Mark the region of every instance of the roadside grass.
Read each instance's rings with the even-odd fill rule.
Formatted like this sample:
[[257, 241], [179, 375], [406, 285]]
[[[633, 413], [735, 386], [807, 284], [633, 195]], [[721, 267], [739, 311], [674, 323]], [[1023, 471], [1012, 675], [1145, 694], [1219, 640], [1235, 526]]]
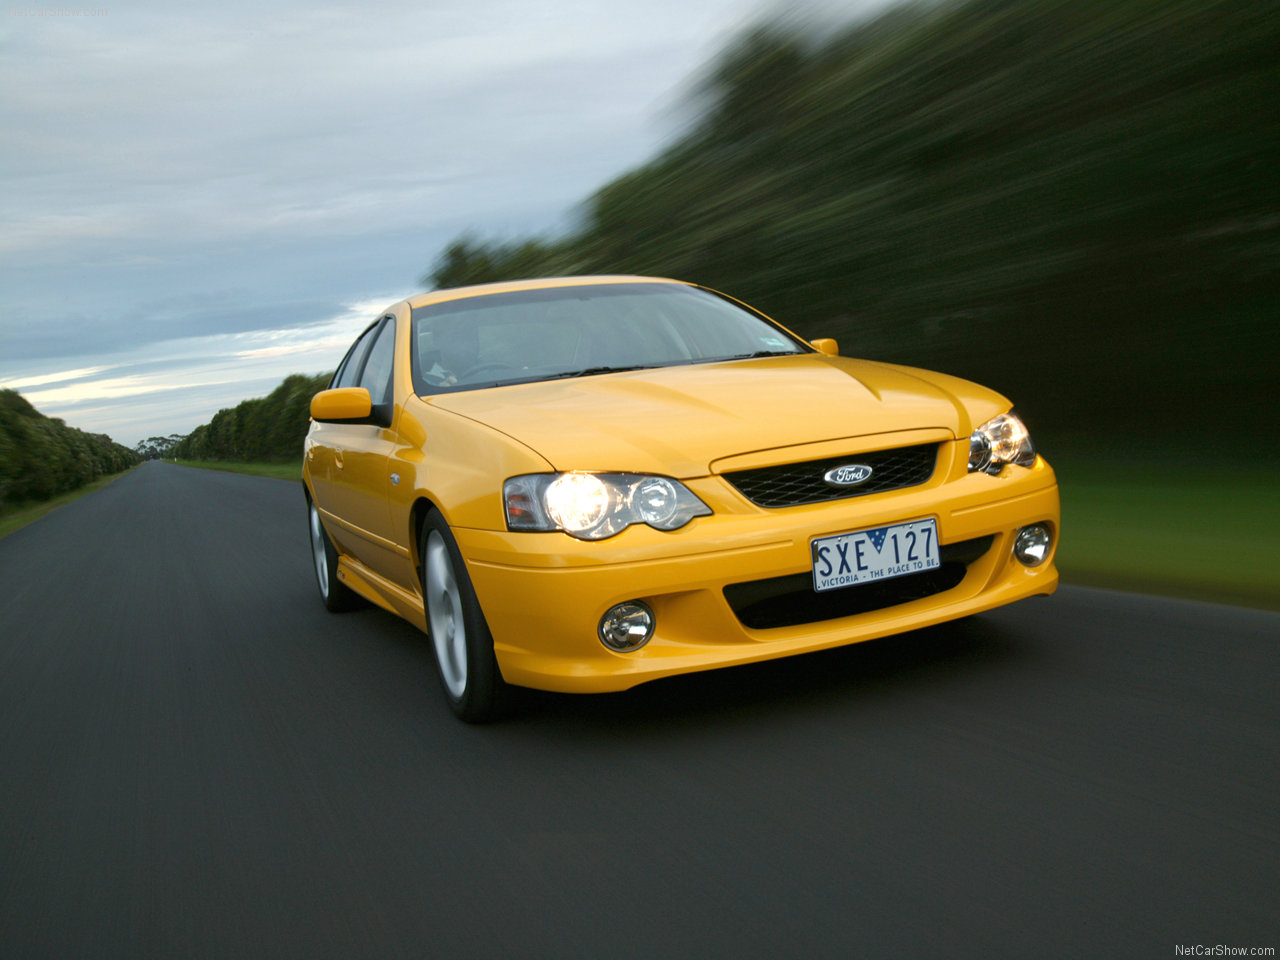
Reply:
[[1280, 514], [1280, 484], [1275, 471], [1262, 466], [1217, 465], [1195, 469], [1160, 461], [1118, 463], [1110, 457], [1055, 456], [1048, 455], [1059, 479], [1062, 504], [1062, 536], [1057, 561], [1064, 582], [1280, 610], [1280, 547], [1277, 536]]
[[302, 463], [300, 459], [296, 461], [278, 462], [246, 462], [175, 460], [167, 461], [182, 466], [238, 473], [296, 481], [301, 481]]
[[[1065, 455], [1049, 455], [1060, 482], [1063, 530], [1057, 560], [1064, 582], [1280, 610], [1280, 540], [1277, 521], [1280, 516], [1280, 488], [1275, 471], [1265, 466], [1231, 466], [1196, 473], [1164, 460], [1122, 462], [1104, 453], [1090, 458], [1077, 450]], [[0, 536], [113, 481], [120, 473], [43, 503], [13, 505], [0, 510]], [[302, 462], [262, 463], [174, 461], [180, 465], [298, 481]]]
[[58, 508], [106, 486], [137, 467], [101, 478], [71, 492], [43, 501], [20, 501], [10, 504], [0, 504], [0, 539]]
[[[1280, 540], [1277, 536], [1277, 520], [1280, 516], [1280, 488], [1275, 470], [1263, 465], [1242, 466], [1219, 463], [1218, 469], [1191, 472], [1169, 454], [1125, 461], [1112, 452], [1095, 451], [1091, 456], [1079, 446], [1061, 455], [1049, 454], [1060, 483], [1063, 531], [1057, 558], [1063, 582], [1280, 610]], [[180, 461], [186, 465], [298, 479], [300, 464], [193, 463]]]

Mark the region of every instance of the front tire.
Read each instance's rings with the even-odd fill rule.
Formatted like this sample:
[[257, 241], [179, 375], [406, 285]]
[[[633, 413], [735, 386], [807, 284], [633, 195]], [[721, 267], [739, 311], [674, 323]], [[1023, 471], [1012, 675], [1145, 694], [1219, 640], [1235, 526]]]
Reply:
[[495, 718], [504, 704], [507, 687], [502, 679], [494, 654], [493, 641], [456, 542], [447, 524], [438, 512], [432, 511], [425, 518], [420, 538], [422, 585], [428, 630], [443, 691], [452, 710], [462, 721], [481, 723]]
[[337, 578], [338, 554], [323, 526], [315, 503], [308, 496], [309, 531], [313, 565], [322, 602], [330, 612], [342, 612], [354, 609], [362, 605], [362, 599]]

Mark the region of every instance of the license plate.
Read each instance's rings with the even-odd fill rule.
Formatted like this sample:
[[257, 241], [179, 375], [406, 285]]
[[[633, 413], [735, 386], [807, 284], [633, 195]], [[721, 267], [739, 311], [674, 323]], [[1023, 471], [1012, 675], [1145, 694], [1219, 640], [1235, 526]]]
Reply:
[[814, 589], [818, 592], [897, 577], [940, 567], [935, 519], [930, 518], [811, 540]]

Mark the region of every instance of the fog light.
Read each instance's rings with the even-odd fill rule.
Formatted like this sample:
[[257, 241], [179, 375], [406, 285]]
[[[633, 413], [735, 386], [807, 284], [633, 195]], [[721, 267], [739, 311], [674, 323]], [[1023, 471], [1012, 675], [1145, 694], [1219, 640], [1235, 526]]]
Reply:
[[599, 638], [608, 648], [619, 651], [632, 651], [644, 645], [652, 636], [655, 622], [653, 613], [647, 605], [639, 601], [629, 601], [610, 608], [601, 619], [598, 629]]
[[1037, 566], [1043, 562], [1049, 553], [1051, 538], [1049, 530], [1044, 524], [1035, 524], [1018, 529], [1014, 546], [1015, 557], [1023, 564], [1032, 567]]

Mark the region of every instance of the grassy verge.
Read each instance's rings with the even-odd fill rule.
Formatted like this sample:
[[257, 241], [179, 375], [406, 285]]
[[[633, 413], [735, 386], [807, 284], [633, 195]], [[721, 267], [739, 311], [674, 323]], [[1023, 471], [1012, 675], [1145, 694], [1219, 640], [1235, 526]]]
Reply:
[[1125, 589], [1280, 610], [1280, 551], [1275, 534], [1275, 518], [1280, 515], [1280, 488], [1273, 471], [1258, 467], [1200, 466], [1194, 469], [1159, 462], [1119, 464], [1103, 455], [1095, 461], [1080, 457], [1050, 457], [1060, 480], [1063, 534], [1057, 562], [1065, 582]]
[[252, 463], [248, 462], [171, 460], [181, 466], [224, 471], [296, 481], [300, 481], [302, 469], [301, 460], [278, 463]]
[[0, 538], [5, 536], [56, 509], [79, 498], [104, 487], [130, 471], [123, 471], [94, 481], [76, 490], [45, 501], [23, 501], [10, 504], [0, 505]]
[[[1275, 517], [1280, 516], [1280, 487], [1272, 470], [1259, 467], [1204, 469], [1196, 474], [1164, 458], [1146, 462], [1118, 462], [1115, 457], [1102, 454], [1093, 459], [1077, 451], [1051, 458], [1062, 488], [1063, 540], [1056, 560], [1066, 582], [1280, 610], [1280, 546], [1275, 534]], [[184, 465], [297, 480], [301, 472], [299, 463], [271, 464], [178, 461]]]

